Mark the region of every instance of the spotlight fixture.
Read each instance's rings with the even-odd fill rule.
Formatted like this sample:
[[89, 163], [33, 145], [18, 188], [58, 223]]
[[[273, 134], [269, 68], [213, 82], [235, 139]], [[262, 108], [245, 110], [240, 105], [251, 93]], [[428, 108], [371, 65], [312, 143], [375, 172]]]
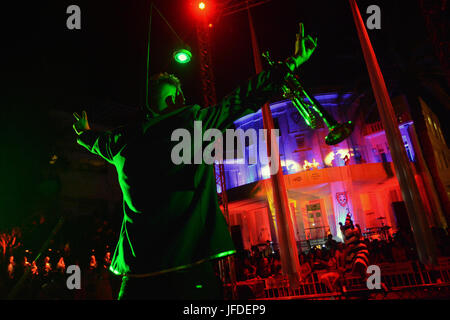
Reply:
[[167, 20], [164, 16], [158, 9], [152, 1], [150, 5], [149, 23], [147, 45], [147, 70], [145, 92], [146, 92], [145, 97], [145, 103], [148, 108], [150, 102], [148, 101], [149, 97], [148, 91], [150, 68], [150, 41], [152, 21], [153, 13], [153, 8], [155, 10], [166, 24], [171, 31], [182, 45], [177, 48], [177, 49], [173, 51], [173, 57], [177, 63], [184, 64], [189, 63], [192, 57], [191, 49], [184, 42]]
[[173, 56], [176, 62], [183, 64], [190, 62], [192, 55], [190, 48], [188, 46], [184, 46], [182, 47], [177, 49], [173, 51]]

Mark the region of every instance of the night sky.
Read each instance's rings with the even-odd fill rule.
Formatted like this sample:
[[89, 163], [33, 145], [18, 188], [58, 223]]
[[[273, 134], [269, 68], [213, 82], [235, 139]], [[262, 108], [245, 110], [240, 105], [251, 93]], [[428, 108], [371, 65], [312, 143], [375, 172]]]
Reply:
[[[8, 86], [18, 89], [17, 93], [23, 94], [23, 89], [31, 90], [43, 99], [47, 105], [69, 110], [98, 101], [112, 101], [132, 107], [142, 105], [144, 98], [147, 36], [150, 1], [57, 1], [18, 5], [7, 13], [7, 28], [2, 30], [7, 39], [4, 48], [7, 54]], [[361, 52], [348, 1], [297, 1], [273, 0], [251, 9], [261, 50], [269, 50], [275, 59], [283, 59], [292, 54], [295, 34], [300, 21], [304, 22], [306, 33], [318, 37], [318, 47], [314, 55], [300, 72], [305, 82], [310, 86], [340, 86], [353, 83], [355, 79], [366, 74]], [[154, 2], [182, 39], [192, 47], [194, 55], [192, 63], [188, 65], [178, 65], [171, 60], [171, 53], [178, 40], [154, 11], [151, 37], [150, 72], [168, 71], [180, 76], [189, 103], [201, 103], [201, 93], [199, 89], [199, 65], [195, 27], [198, 11], [191, 0], [162, 0]], [[246, 10], [221, 18], [217, 11], [212, 14], [213, 32], [212, 53], [218, 99], [254, 73], [247, 14]], [[364, 10], [371, 4], [379, 4], [382, 15], [382, 30], [369, 30], [370, 35], [381, 65], [391, 59], [391, 50], [403, 56], [410, 54], [412, 49], [427, 40], [422, 18], [414, 1], [372, 1], [357, 1], [364, 19], [368, 17]], [[66, 7], [71, 4], [80, 5], [82, 16], [82, 30], [67, 30], [66, 25]]]
[[[1, 73], [3, 78], [2, 113], [6, 120], [3, 152], [1, 158], [4, 176], [1, 195], [3, 200], [2, 211], [15, 209], [12, 203], [33, 194], [33, 183], [39, 179], [40, 165], [46, 163], [55, 133], [52, 122], [46, 117], [46, 110], [55, 109], [69, 112], [86, 110], [92, 123], [103, 121], [108, 104], [122, 105], [136, 110], [144, 104], [147, 39], [150, 0], [118, 1], [91, 1], [72, 0], [25, 3], [20, 2], [2, 10], [1, 33], [3, 55]], [[318, 37], [318, 47], [311, 59], [300, 69], [300, 76], [309, 88], [342, 88], [350, 91], [360, 78], [368, 80], [366, 69], [348, 1], [344, 0], [291, 1], [273, 0], [251, 9], [261, 50], [269, 50], [273, 58], [280, 60], [289, 57], [292, 53], [299, 21], [304, 22], [306, 34]], [[196, 2], [188, 0], [156, 0], [155, 4], [183, 40], [191, 46], [194, 55], [191, 63], [186, 65], [175, 64], [170, 54], [178, 41], [155, 11], [153, 15], [151, 39], [150, 66], [151, 73], [166, 71], [176, 74], [182, 81], [188, 104], [202, 103], [200, 88], [200, 73], [195, 24], [198, 12], [195, 7]], [[369, 16], [365, 12], [369, 5], [376, 4], [380, 6], [382, 15], [381, 30], [368, 30], [384, 75], [396, 72], [390, 66], [397, 61], [406, 61], [415, 55], [427, 53], [434, 54], [416, 1], [397, 0], [383, 1], [357, 1], [364, 20]], [[212, 54], [218, 100], [254, 73], [252, 51], [246, 10], [227, 16], [220, 16], [217, 11], [212, 16], [213, 31]], [[66, 7], [76, 3], [81, 9], [81, 30], [67, 30], [66, 25]]]

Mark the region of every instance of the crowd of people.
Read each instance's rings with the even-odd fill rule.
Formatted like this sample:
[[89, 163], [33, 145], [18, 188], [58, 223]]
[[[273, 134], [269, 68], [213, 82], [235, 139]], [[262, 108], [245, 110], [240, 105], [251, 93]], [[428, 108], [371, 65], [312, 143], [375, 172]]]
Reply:
[[[113, 246], [116, 235], [113, 231], [113, 227], [106, 220], [96, 217], [82, 216], [67, 222], [52, 236], [53, 229], [56, 224], [55, 220], [39, 218], [31, 223], [20, 228], [16, 227], [6, 231], [0, 232], [0, 299], [25, 299], [66, 300], [112, 299], [117, 296], [120, 285], [120, 278], [114, 275], [108, 270], [111, 262]], [[78, 266], [80, 271], [80, 289], [69, 289], [67, 285], [67, 279], [73, 272], [67, 271], [70, 265]]]
[[[80, 263], [79, 259], [75, 259], [66, 251], [53, 254], [50, 248], [37, 263], [34, 259], [31, 263], [27, 253], [23, 254], [10, 255], [5, 263], [2, 263], [3, 267], [0, 283], [0, 299], [10, 298], [19, 299], [71, 299], [78, 299], [83, 300], [88, 299], [112, 299], [117, 289], [117, 285], [118, 279], [114, 279], [108, 269], [111, 261], [111, 252], [106, 247], [104, 254], [98, 254], [94, 251], [91, 252], [87, 263]], [[74, 271], [68, 271], [69, 265], [74, 265], [80, 267], [80, 285], [78, 290], [74, 287], [70, 288], [67, 284], [67, 279]]]
[[[30, 241], [23, 233], [31, 231], [27, 229], [14, 228], [6, 232], [0, 232], [0, 299], [11, 297], [18, 299], [115, 299], [120, 287], [120, 277], [115, 276], [108, 270], [110, 263], [115, 237], [112, 226], [102, 219], [91, 218], [87, 220], [82, 219], [76, 223], [71, 223], [67, 230], [77, 230], [75, 237], [68, 235], [65, 230], [61, 230], [59, 236], [52, 239], [48, 247], [30, 246]], [[300, 251], [299, 258], [302, 282], [309, 282], [313, 277], [333, 291], [338, 289], [339, 279], [344, 271], [343, 259], [345, 243], [334, 240], [330, 234], [323, 245], [310, 247], [306, 250]], [[255, 279], [266, 279], [276, 281], [283, 278], [282, 268], [279, 251], [273, 247], [270, 241], [264, 247], [256, 246], [238, 253], [235, 260], [237, 282]], [[370, 263], [375, 264], [414, 261], [418, 260], [413, 237], [411, 232], [398, 231], [393, 237], [383, 240], [364, 238], [364, 242], [368, 248]], [[434, 228], [433, 232], [439, 256], [450, 256], [450, 241], [449, 230]], [[78, 265], [81, 271], [81, 290], [69, 290], [66, 282], [70, 275], [66, 269], [71, 265]], [[46, 222], [41, 220], [37, 229], [44, 229], [47, 236], [49, 228], [45, 228]], [[217, 276], [220, 270], [216, 268]]]
[[[323, 283], [331, 291], [336, 291], [340, 289], [342, 284], [338, 281], [346, 271], [344, 261], [345, 243], [334, 240], [330, 233], [322, 246], [313, 246], [299, 254], [300, 270], [300, 278], [303, 283], [311, 282], [313, 276], [317, 277], [313, 280]], [[270, 243], [268, 243], [262, 251], [259, 246], [254, 246], [251, 250], [247, 250], [238, 255], [236, 261], [236, 273], [237, 281], [242, 281], [258, 279], [278, 280], [283, 279], [283, 275], [281, 271], [281, 263], [278, 251], [271, 249]], [[363, 241], [368, 248], [370, 264], [374, 264], [412, 262], [419, 262], [412, 233], [401, 230], [392, 237], [389, 237], [385, 240], [365, 238]], [[448, 230], [433, 228], [433, 234], [435, 238], [438, 256], [445, 257], [450, 257], [450, 234]]]

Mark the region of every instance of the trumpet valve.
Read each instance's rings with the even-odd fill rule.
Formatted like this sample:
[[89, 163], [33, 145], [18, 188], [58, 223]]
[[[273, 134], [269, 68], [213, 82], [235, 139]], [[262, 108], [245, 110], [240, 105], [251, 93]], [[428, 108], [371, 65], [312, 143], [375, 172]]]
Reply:
[[354, 123], [350, 121], [347, 122], [338, 124], [332, 129], [330, 131], [326, 137], [325, 138], [326, 144], [330, 145], [334, 145], [339, 143], [346, 139], [346, 138], [350, 136], [353, 131], [354, 127]]

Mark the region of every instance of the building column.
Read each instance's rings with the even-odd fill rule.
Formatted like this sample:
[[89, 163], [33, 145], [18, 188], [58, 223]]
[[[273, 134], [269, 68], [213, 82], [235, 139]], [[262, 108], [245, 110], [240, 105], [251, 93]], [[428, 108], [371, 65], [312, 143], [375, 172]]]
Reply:
[[[270, 178], [271, 183], [275, 210], [278, 240], [283, 273], [288, 275], [289, 283], [292, 288], [298, 288], [300, 279], [300, 268], [297, 245], [295, 239], [285, 183], [282, 169], [277, 141], [271, 141], [275, 136], [273, 135], [274, 125], [269, 103], [266, 103], [262, 108], [263, 127], [267, 130], [267, 152], [271, 152], [271, 144], [274, 143], [276, 151], [276, 155], [267, 154], [269, 159], [276, 161], [278, 168], [277, 172], [272, 174]], [[252, 19], [249, 8], [247, 10], [251, 37], [255, 69], [256, 73], [260, 73], [262, 69], [261, 55], [257, 41]]]
[[359, 224], [360, 227], [362, 232], [366, 229], [366, 225], [365, 216], [362, 207], [362, 205], [360, 197], [360, 193], [354, 186], [353, 182], [349, 181], [349, 187], [350, 198], [352, 203], [353, 213], [353, 220], [355, 224]]
[[331, 198], [332, 196], [330, 192], [330, 195], [328, 195], [324, 196], [323, 200], [324, 200], [325, 211], [327, 215], [328, 222], [330, 229], [330, 231], [333, 236], [333, 238], [337, 238], [338, 234], [337, 225], [334, 211], [335, 212], [333, 205], [333, 202]]

